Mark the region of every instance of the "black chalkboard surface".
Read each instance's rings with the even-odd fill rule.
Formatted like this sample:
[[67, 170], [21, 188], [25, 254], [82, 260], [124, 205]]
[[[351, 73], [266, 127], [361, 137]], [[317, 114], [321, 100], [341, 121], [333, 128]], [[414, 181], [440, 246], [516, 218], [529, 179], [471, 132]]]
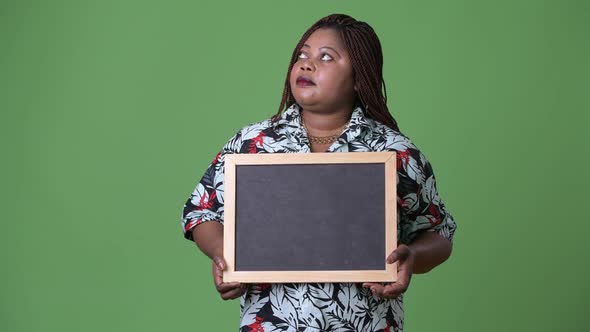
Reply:
[[339, 282], [394, 281], [396, 276], [396, 266], [384, 263], [387, 255], [395, 249], [396, 233], [395, 152], [371, 152], [367, 153], [336, 153], [227, 155], [225, 161], [224, 255], [229, 268], [224, 273], [224, 282]]

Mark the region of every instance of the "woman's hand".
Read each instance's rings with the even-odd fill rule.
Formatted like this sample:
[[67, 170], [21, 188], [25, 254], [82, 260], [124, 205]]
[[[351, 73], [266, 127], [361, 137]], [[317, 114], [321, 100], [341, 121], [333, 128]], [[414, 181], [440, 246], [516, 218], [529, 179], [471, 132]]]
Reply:
[[380, 283], [363, 283], [363, 287], [370, 289], [374, 296], [390, 299], [398, 297], [408, 289], [413, 271], [415, 258], [415, 253], [410, 247], [404, 244], [400, 244], [388, 257], [386, 261], [389, 265], [397, 261], [398, 263], [398, 277], [396, 282], [390, 283], [383, 285]]
[[226, 266], [224, 259], [221, 257], [217, 256], [213, 257], [212, 264], [213, 278], [215, 286], [220, 295], [223, 300], [234, 299], [239, 297], [246, 291], [246, 287], [240, 283], [236, 282], [228, 283], [223, 283], [223, 270], [225, 270]]

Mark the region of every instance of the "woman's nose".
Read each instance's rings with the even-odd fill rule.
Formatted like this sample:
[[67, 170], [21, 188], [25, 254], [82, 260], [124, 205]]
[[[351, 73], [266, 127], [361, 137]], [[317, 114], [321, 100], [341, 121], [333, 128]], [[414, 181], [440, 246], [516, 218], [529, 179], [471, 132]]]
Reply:
[[300, 67], [302, 71], [313, 71], [315, 70], [315, 66], [308, 60], [308, 61], [303, 62]]

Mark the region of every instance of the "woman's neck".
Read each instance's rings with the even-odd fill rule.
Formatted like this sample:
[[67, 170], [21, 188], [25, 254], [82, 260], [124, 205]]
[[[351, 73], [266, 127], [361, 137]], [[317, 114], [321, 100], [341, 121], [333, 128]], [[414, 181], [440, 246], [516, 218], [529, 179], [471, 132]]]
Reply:
[[321, 112], [306, 111], [304, 108], [301, 113], [306, 128], [309, 134], [316, 136], [324, 136], [331, 135], [335, 131], [341, 129], [346, 125], [350, 118], [352, 111]]

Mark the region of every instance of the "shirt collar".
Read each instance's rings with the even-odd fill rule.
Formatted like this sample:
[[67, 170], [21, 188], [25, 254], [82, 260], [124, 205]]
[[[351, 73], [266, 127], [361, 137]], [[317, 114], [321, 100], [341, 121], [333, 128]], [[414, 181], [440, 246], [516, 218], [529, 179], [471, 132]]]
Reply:
[[[300, 112], [300, 106], [297, 104], [292, 104], [287, 110], [283, 111], [278, 119], [273, 124], [273, 125], [277, 131], [285, 130], [287, 135], [299, 141], [303, 140], [307, 142], [307, 135], [302, 124]], [[339, 141], [346, 140], [342, 143], [350, 142], [365, 132], [372, 133], [374, 126], [373, 121], [366, 116], [362, 107], [358, 106], [355, 106], [348, 124], [342, 135], [339, 139]]]

